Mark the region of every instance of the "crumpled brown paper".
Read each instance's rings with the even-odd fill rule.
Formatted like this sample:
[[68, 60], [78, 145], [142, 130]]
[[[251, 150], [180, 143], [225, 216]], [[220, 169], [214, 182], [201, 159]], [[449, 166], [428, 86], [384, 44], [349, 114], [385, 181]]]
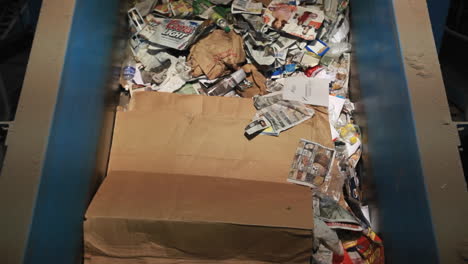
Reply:
[[266, 85], [266, 79], [263, 75], [263, 74], [259, 72], [255, 66], [251, 64], [247, 64], [242, 67], [242, 68], [245, 72], [247, 75], [246, 79], [254, 84], [253, 85], [253, 86], [239, 93], [245, 98], [251, 98], [255, 96], [256, 95], [263, 95], [267, 94]]
[[231, 69], [236, 70], [239, 68], [239, 64], [244, 63], [246, 58], [243, 46], [243, 39], [233, 31], [226, 33], [222, 30], [215, 30], [205, 38], [193, 45], [190, 50], [190, 54], [188, 58], [188, 61], [192, 68], [192, 76], [197, 77], [205, 74], [210, 79], [214, 79], [226, 73]]

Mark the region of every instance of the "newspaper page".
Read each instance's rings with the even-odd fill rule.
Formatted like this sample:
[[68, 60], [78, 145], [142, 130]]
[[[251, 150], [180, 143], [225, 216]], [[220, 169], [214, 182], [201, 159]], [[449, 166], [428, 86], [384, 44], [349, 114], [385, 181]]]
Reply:
[[263, 16], [264, 23], [275, 29], [306, 40], [313, 40], [315, 39], [319, 29], [321, 27], [325, 17], [324, 12], [317, 6], [297, 6], [286, 1], [275, 0], [270, 3]]
[[274, 54], [269, 54], [266, 49], [262, 48], [255, 48], [253, 44], [250, 42], [255, 42], [252, 37], [247, 37], [245, 42], [244, 43], [247, 48], [246, 52], [252, 57], [254, 61], [258, 63], [260, 65], [271, 65], [275, 62], [276, 58], [275, 58]]
[[271, 129], [265, 129], [262, 134], [270, 135], [279, 136], [280, 132], [284, 131], [301, 123], [311, 118], [315, 113], [313, 109], [307, 107], [303, 104], [299, 102], [280, 101], [276, 103], [261, 109], [256, 113], [256, 119], [263, 117], [267, 119], [271, 125]]
[[234, 0], [232, 4], [231, 10], [232, 14], [242, 13], [253, 14], [261, 14], [262, 12], [262, 7], [263, 9], [262, 3], [251, 1], [253, 0]]
[[173, 92], [181, 88], [190, 78], [190, 72], [191, 68], [187, 65], [185, 61], [185, 57], [181, 57], [177, 58], [173, 57], [170, 57], [171, 64], [168, 69], [158, 73], [153, 74], [153, 82], [160, 84], [153, 87], [152, 89], [161, 92]]
[[254, 99], [254, 105], [257, 110], [270, 106], [282, 100], [283, 100], [282, 92], [280, 91], [278, 92], [270, 93], [270, 94], [262, 96], [256, 96], [252, 99]]
[[266, 82], [266, 90], [271, 93], [278, 92], [282, 90], [284, 86], [284, 84], [277, 80], [279, 80], [278, 78], [275, 82], [275, 80], [268, 79]]
[[180, 94], [184, 94], [188, 95], [193, 94], [200, 94], [199, 90], [201, 89], [201, 85], [198, 83], [187, 83], [174, 93]]
[[265, 26], [263, 22], [263, 20], [261, 16], [250, 14], [242, 14], [242, 16], [252, 27], [255, 32], [266, 32], [262, 30]]
[[322, 185], [331, 170], [335, 155], [335, 150], [330, 148], [325, 147], [317, 143], [302, 139], [301, 138], [293, 160], [287, 181], [290, 182], [315, 188]]
[[260, 117], [260, 118], [255, 120], [248, 125], [245, 129], [245, 131], [247, 135], [251, 135], [258, 132], [263, 130], [271, 126], [268, 120], [264, 117]]
[[139, 35], [151, 42], [160, 45], [180, 50], [185, 50], [192, 42], [196, 36], [198, 32], [197, 31], [202, 22], [201, 21], [161, 18], [148, 15], [147, 18], [149, 21], [149, 25], [145, 26], [140, 32]]

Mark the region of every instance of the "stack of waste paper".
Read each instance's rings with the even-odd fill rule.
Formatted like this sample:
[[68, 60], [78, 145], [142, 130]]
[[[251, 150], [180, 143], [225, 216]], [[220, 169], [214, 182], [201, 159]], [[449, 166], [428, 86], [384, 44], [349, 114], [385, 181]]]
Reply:
[[366, 205], [362, 198], [360, 176], [357, 172], [362, 151], [360, 130], [353, 119], [354, 105], [349, 98], [351, 54], [349, 11], [349, 0], [145, 0], [136, 2], [128, 12], [130, 28], [129, 41], [126, 59], [123, 63], [120, 81], [124, 93], [132, 98], [139, 92], [159, 92], [208, 96], [252, 98], [252, 103], [256, 110], [250, 122], [246, 122], [244, 131], [238, 131], [253, 142], [262, 137], [281, 137], [281, 133], [288, 131], [317, 115], [317, 111], [327, 111], [333, 147], [325, 146], [306, 138], [300, 139], [295, 153], [290, 153], [291, 165], [289, 175], [284, 174], [284, 181], [309, 187], [313, 197], [314, 219], [314, 247], [312, 263], [384, 263], [383, 241], [371, 230], [371, 222]]

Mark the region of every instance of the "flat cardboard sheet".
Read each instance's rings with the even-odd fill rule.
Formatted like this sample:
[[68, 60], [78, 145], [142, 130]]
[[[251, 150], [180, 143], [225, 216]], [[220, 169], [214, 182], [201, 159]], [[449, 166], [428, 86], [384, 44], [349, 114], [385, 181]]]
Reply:
[[130, 171], [222, 177], [285, 183], [296, 148], [301, 138], [316, 142], [324, 146], [333, 148], [328, 118], [327, 109], [323, 107], [314, 107], [315, 115], [309, 120], [284, 132], [278, 137], [260, 135], [249, 141], [244, 135], [245, 126], [250, 123], [256, 111], [251, 99], [199, 96], [197, 95], [182, 95], [165, 93], [143, 92], [135, 94], [130, 111], [117, 113], [113, 142], [109, 167], [109, 171]]
[[149, 92], [135, 93], [128, 111], [118, 111], [116, 119], [108, 175], [88, 209], [84, 226], [85, 264], [128, 264], [132, 263], [153, 264], [211, 264], [220, 263], [225, 264], [308, 263], [312, 250], [313, 211], [310, 189], [286, 182], [290, 165], [300, 138], [307, 138], [326, 146], [333, 147], [326, 108], [316, 107], [314, 117], [300, 125], [282, 133], [280, 137], [264, 136], [260, 135], [249, 141], [244, 135], [244, 129], [254, 115], [255, 109], [251, 99], [216, 97]]

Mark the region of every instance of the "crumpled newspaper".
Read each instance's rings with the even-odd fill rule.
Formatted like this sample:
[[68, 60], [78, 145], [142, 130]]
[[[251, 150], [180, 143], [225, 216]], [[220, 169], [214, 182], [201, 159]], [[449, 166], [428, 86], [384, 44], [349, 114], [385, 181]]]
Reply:
[[280, 132], [284, 131], [297, 125], [311, 118], [315, 112], [314, 110], [299, 102], [283, 100], [282, 92], [277, 92], [266, 95], [254, 97], [254, 105], [258, 110], [255, 115], [252, 122], [258, 120], [263, 117], [272, 125], [261, 133], [267, 135], [279, 136]]
[[[187, 81], [191, 79], [190, 72], [191, 68], [187, 65], [185, 61], [185, 57], [182, 56], [177, 58], [166, 53], [165, 54], [166, 61], [170, 61], [170, 66], [167, 68], [165, 68], [160, 71], [153, 74], [152, 78], [155, 84], [151, 89], [163, 92], [173, 92], [181, 88]], [[163, 52], [158, 54], [164, 54]]]

